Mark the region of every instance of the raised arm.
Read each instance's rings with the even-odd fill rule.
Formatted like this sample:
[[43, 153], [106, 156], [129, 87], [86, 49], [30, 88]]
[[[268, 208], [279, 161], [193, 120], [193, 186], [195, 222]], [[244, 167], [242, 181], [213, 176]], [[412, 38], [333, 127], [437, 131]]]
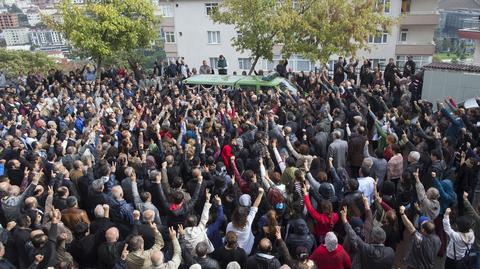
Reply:
[[258, 190], [258, 194], [252, 206], [252, 207], [257, 208], [258, 208], [262, 199], [264, 193], [264, 189], [263, 188], [259, 188]]
[[464, 192], [463, 196], [463, 200], [466, 211], [466, 215], [470, 217], [471, 218], [475, 219], [475, 221], [480, 221], [480, 217], [478, 213], [475, 210], [471, 204], [468, 199], [468, 193], [466, 192]]
[[399, 212], [403, 223], [407, 231], [411, 234], [412, 234], [416, 231], [414, 226], [405, 214], [405, 208], [406, 207], [402, 206], [399, 208]]
[[301, 158], [302, 155], [297, 152], [293, 147], [290, 141], [290, 140], [289, 136], [284, 137], [286, 138], [286, 143], [287, 147], [294, 157], [297, 159]]
[[209, 211], [212, 205], [210, 202], [211, 194], [209, 190], [207, 188], [205, 192], [206, 199], [202, 212], [200, 221], [198, 227], [202, 228], [200, 229], [205, 229], [206, 227], [206, 225], [209, 219]]
[[444, 215], [443, 221], [443, 225], [445, 233], [449, 235], [451, 237], [455, 232], [451, 227], [449, 217], [450, 212], [451, 214], [451, 209], [449, 208], [447, 208]]
[[275, 157], [276, 160], [279, 167], [281, 171], [282, 174], [286, 168], [286, 164], [285, 163], [281, 157], [277, 147], [277, 141], [275, 140], [276, 141], [272, 141], [272, 146]]

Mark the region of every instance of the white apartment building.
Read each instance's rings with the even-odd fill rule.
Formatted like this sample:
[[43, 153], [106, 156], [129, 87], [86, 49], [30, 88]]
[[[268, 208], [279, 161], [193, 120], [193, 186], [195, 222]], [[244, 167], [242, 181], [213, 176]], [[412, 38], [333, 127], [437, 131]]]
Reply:
[[13, 28], [9, 29], [5, 29], [3, 30], [4, 36], [6, 43], [7, 46], [16, 46], [28, 44], [30, 42], [29, 35], [29, 29], [27, 28]]
[[[156, 14], [161, 15], [162, 19], [160, 34], [164, 42], [165, 51], [168, 58], [184, 57], [190, 68], [199, 67], [204, 59], [212, 66], [215, 66], [219, 55], [224, 55], [229, 65], [229, 73], [236, 71], [250, 70], [251, 64], [249, 52], [241, 53], [231, 46], [231, 39], [238, 34], [233, 25], [218, 24], [214, 23], [209, 16], [209, 12], [218, 5], [221, 0], [152, 0], [156, 8]], [[382, 65], [387, 63], [389, 58], [394, 58], [401, 68], [406, 60], [406, 56], [412, 55], [418, 66], [431, 62], [435, 47], [433, 43], [434, 32], [439, 19], [438, 10], [438, 0], [378, 0], [385, 2], [387, 7], [385, 11], [386, 15], [399, 18], [399, 22], [393, 27], [391, 32], [369, 38], [371, 51], [357, 51], [357, 59], [372, 59], [375, 66], [378, 62]], [[289, 67], [296, 71], [307, 71], [314, 70], [319, 64], [297, 56], [292, 56], [289, 60]], [[272, 62], [263, 59], [257, 64], [256, 69], [272, 70], [282, 57], [279, 48], [274, 48], [274, 56]], [[333, 66], [338, 56], [333, 55], [328, 65]]]
[[30, 26], [34, 26], [42, 22], [40, 11], [37, 9], [28, 9], [25, 13], [27, 17], [28, 22]]
[[46, 29], [31, 29], [29, 34], [32, 45], [39, 46], [39, 47], [43, 46], [60, 45], [64, 45], [66, 44], [66, 40], [64, 38], [62, 34], [52, 30]]

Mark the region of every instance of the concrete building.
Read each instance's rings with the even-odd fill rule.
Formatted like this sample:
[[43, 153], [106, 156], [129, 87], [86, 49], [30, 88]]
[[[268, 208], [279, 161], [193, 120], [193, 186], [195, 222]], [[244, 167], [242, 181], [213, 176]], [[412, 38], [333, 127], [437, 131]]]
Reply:
[[42, 47], [40, 46], [53, 45], [65, 45], [66, 41], [61, 34], [55, 31], [48, 29], [31, 29], [29, 34], [32, 45]]
[[56, 52], [60, 51], [63, 53], [69, 52], [70, 49], [68, 45], [66, 40], [61, 33], [48, 29], [31, 29], [29, 34], [31, 43], [35, 50], [38, 50], [48, 52]]
[[[184, 57], [191, 68], [200, 66], [203, 60], [207, 60], [211, 66], [215, 66], [220, 54], [224, 55], [229, 65], [229, 72], [248, 70], [251, 65], [249, 52], [241, 53], [236, 51], [231, 45], [231, 39], [238, 34], [232, 25], [216, 24], [210, 19], [209, 14], [212, 9], [216, 8], [221, 0], [179, 0], [175, 1], [159, 0], [152, 0], [156, 8], [156, 14], [163, 16], [160, 32], [161, 38], [163, 39], [167, 56], [171, 58]], [[430, 63], [435, 49], [433, 37], [439, 19], [438, 10], [438, 0], [379, 0], [385, 3], [385, 15], [393, 17], [399, 17], [399, 23], [393, 27], [392, 32], [370, 37], [371, 48], [370, 52], [364, 51], [357, 52], [357, 59], [372, 59], [375, 66], [378, 62], [382, 65], [387, 63], [389, 58], [394, 58], [401, 68], [405, 62], [408, 55], [412, 55], [418, 66]], [[297, 71], [309, 71], [320, 65], [298, 56], [292, 56], [289, 60], [289, 67]], [[262, 59], [257, 65], [256, 69], [272, 70], [281, 58], [280, 48], [274, 48], [274, 56], [272, 62]], [[328, 65], [332, 66], [335, 62], [337, 56], [333, 55]]]
[[42, 22], [40, 10], [37, 8], [34, 8], [26, 10], [25, 14], [26, 14], [28, 22], [30, 26], [34, 26]]
[[19, 27], [18, 17], [17, 14], [9, 13], [1, 13], [0, 16], [0, 29], [4, 29], [13, 28]]
[[9, 29], [5, 29], [3, 30], [4, 34], [4, 36], [7, 46], [16, 46], [28, 44], [30, 43], [29, 34], [29, 29], [27, 28], [13, 28]]

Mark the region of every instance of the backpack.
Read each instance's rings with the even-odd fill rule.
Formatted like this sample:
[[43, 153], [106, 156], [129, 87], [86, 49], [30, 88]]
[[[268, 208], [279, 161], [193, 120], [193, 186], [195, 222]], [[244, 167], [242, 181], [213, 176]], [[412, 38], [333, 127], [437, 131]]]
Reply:
[[476, 262], [477, 256], [476, 258], [476, 253], [472, 252], [470, 247], [464, 242], [467, 248], [465, 252], [465, 256], [458, 260], [457, 261], [455, 242], [453, 242], [454, 250], [455, 265], [456, 269], [474, 269], [476, 266]]
[[303, 246], [310, 251], [312, 251], [315, 245], [315, 241], [313, 235], [311, 234], [307, 224], [304, 219], [295, 219], [288, 222], [286, 230], [285, 239], [286, 244], [290, 252], [291, 253], [295, 253], [298, 246]]

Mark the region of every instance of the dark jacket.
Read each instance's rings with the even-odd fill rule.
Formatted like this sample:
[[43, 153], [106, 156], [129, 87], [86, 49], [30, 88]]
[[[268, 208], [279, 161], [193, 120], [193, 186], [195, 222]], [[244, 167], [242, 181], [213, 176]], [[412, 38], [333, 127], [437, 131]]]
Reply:
[[213, 256], [219, 263], [221, 268], [226, 268], [226, 267], [230, 262], [235, 261], [239, 263], [241, 267], [242, 268], [246, 268], [247, 262], [247, 256], [245, 252], [242, 248], [238, 247], [233, 249], [227, 249], [224, 247], [215, 250], [214, 254], [213, 252]]
[[185, 219], [187, 215], [192, 213], [199, 196], [201, 187], [201, 184], [195, 184], [196, 186], [193, 194], [191, 200], [183, 204], [179, 208], [177, 205], [169, 203], [160, 184], [156, 184], [158, 193], [160, 197], [159, 201], [162, 209], [165, 212], [167, 212], [167, 227], [173, 226], [175, 227], [179, 224], [184, 224]]
[[347, 160], [349, 161], [350, 165], [357, 167], [361, 167], [364, 158], [363, 151], [367, 139], [365, 136], [358, 134], [354, 133], [350, 138], [349, 142], [348, 143], [348, 153]]
[[277, 269], [282, 265], [278, 259], [274, 256], [266, 253], [257, 252], [255, 255], [251, 256], [247, 259], [247, 268], [250, 269]]
[[357, 246], [357, 251], [356, 255], [352, 257], [352, 269], [359, 268], [359, 269], [364, 268], [388, 269], [392, 268], [394, 261], [395, 257], [395, 253], [393, 249], [382, 244], [368, 244], [364, 242], [361, 238], [357, 236], [355, 232], [352, 228], [349, 223], [345, 223], [344, 225], [347, 236], [353, 244]]

